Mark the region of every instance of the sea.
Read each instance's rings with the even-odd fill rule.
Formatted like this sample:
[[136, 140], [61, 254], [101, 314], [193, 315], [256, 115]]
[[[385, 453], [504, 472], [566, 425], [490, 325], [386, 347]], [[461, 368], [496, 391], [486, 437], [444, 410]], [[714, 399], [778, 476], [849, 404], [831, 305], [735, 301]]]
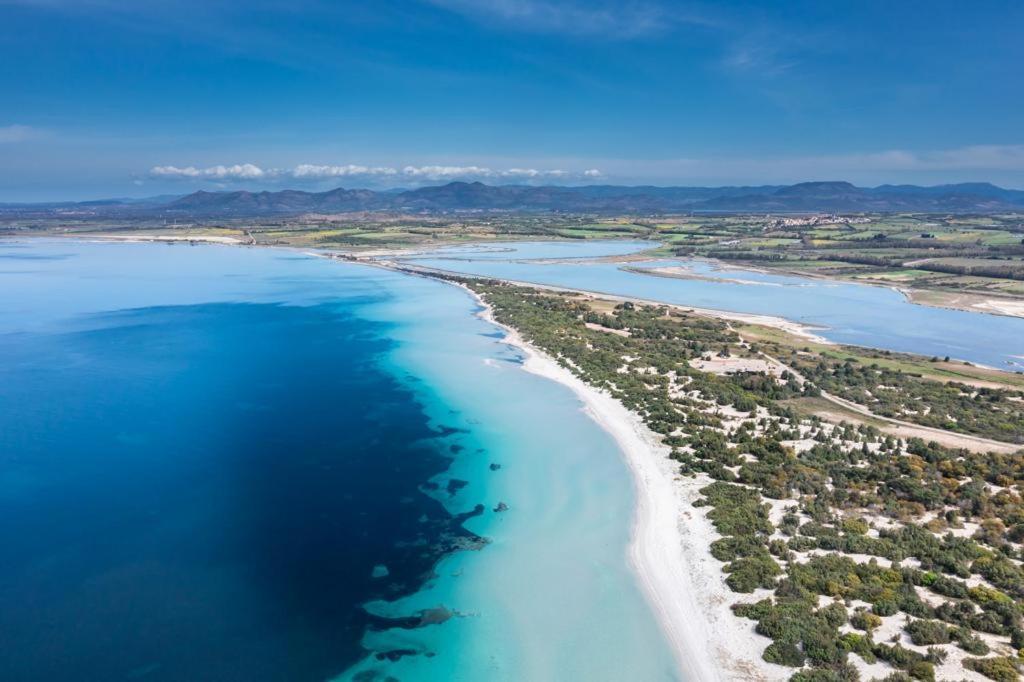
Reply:
[[522, 370], [522, 358], [464, 290], [440, 282], [290, 250], [226, 246], [26, 239], [0, 242], [0, 679], [7, 681], [90, 680], [193, 681], [678, 679], [678, 666], [627, 558], [636, 499], [633, 481], [612, 438], [587, 416], [570, 389]]

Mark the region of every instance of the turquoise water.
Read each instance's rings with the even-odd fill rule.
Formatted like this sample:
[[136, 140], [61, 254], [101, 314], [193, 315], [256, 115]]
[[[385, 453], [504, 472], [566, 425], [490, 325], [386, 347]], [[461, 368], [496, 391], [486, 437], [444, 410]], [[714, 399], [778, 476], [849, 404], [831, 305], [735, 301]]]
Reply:
[[[444, 249], [415, 258], [413, 263], [457, 272], [555, 286], [559, 286], [705, 308], [777, 316], [821, 328], [818, 334], [833, 341], [940, 357], [947, 356], [1003, 369], [1024, 370], [1024, 319], [923, 306], [909, 303], [901, 293], [887, 288], [796, 277], [763, 274], [717, 266], [701, 261], [677, 259], [628, 264], [632, 267], [667, 265], [687, 266], [706, 279], [675, 279], [628, 271], [614, 263], [586, 262], [582, 259], [611, 255], [616, 243], [620, 253], [631, 253], [651, 245], [644, 242], [598, 242], [592, 243], [538, 242], [516, 245], [514, 250], [503, 255], [493, 249], [475, 256], [467, 247], [456, 253]], [[580, 262], [566, 261], [565, 254], [571, 251]]]
[[[205, 246], [37, 241], [0, 243], [0, 537], [0, 637], [5, 643], [0, 679], [66, 678], [171, 680], [350, 679], [371, 680], [674, 679], [676, 665], [629, 568], [626, 554], [634, 502], [631, 478], [612, 440], [584, 414], [570, 390], [521, 371], [518, 357], [492, 326], [475, 317], [476, 305], [464, 291], [434, 281], [282, 251]], [[423, 626], [417, 615], [432, 609], [453, 617]]]

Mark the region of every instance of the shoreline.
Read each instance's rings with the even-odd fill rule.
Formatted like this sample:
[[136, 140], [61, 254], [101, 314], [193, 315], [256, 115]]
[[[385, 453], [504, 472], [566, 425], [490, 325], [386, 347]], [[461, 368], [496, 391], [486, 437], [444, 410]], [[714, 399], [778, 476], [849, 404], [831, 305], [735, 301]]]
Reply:
[[[521, 280], [493, 277], [488, 277], [388, 260], [368, 261], [352, 260], [357, 263], [390, 269], [410, 274], [429, 277], [439, 275], [472, 278], [490, 279], [512, 285], [556, 292], [574, 294], [590, 298], [669, 308], [700, 316], [773, 328], [820, 345], [837, 347], [846, 346], [913, 355], [920, 355], [912, 352], [896, 351], [882, 347], [838, 342], [819, 335], [816, 331], [828, 331], [828, 327], [810, 325], [779, 316], [731, 311], [687, 305], [561, 286], [541, 284]], [[994, 371], [1012, 373], [1017, 370], [1002, 368], [960, 358], [952, 359], [965, 362], [975, 367]], [[974, 314], [1001, 317], [1015, 317], [995, 313], [960, 310]], [[904, 292], [892, 287], [886, 287], [905, 296]], [[927, 307], [942, 307], [922, 304], [910, 302]], [[671, 275], [660, 275], [667, 278]], [[328, 254], [328, 258], [336, 257]]]
[[723, 310], [671, 303], [622, 295], [501, 278], [483, 277], [459, 272], [421, 266], [390, 260], [368, 261], [357, 260], [352, 262], [395, 270], [409, 274], [417, 274], [425, 276], [447, 275], [466, 278], [492, 279], [514, 285], [556, 292], [568, 293], [620, 302], [627, 302], [674, 309], [702, 316], [775, 328], [823, 345], [840, 345], [814, 332], [824, 329], [776, 316]]
[[[1015, 318], [1024, 318], [1024, 307], [1013, 309], [1024, 304], [1020, 299], [1011, 298], [966, 291], [958, 294], [977, 297], [980, 301], [973, 303], [956, 304], [945, 301], [931, 300], [923, 300], [930, 295], [940, 295], [945, 292], [935, 289], [907, 287], [875, 280], [864, 280], [847, 277], [839, 277], [781, 267], [776, 268], [760, 267], [741, 262], [694, 256], [693, 260], [702, 261], [718, 267], [724, 266], [732, 269], [770, 275], [779, 275], [838, 283], [878, 287], [891, 290], [902, 295], [908, 303], [926, 307]], [[673, 277], [669, 273], [660, 276]], [[1002, 309], [1000, 304], [1010, 306]], [[954, 296], [956, 291], [949, 294]]]
[[478, 316], [506, 332], [503, 341], [524, 353], [523, 370], [567, 386], [581, 402], [583, 411], [613, 438], [631, 473], [636, 497], [628, 555], [630, 566], [665, 635], [683, 680], [729, 680], [738, 678], [763, 681], [788, 679], [791, 670], [764, 662], [760, 655], [770, 640], [755, 633], [753, 622], [736, 617], [728, 606], [743, 598], [726, 585], [721, 563], [710, 554], [710, 543], [718, 537], [711, 523], [692, 503], [700, 497], [699, 490], [712, 482], [708, 477], [683, 478], [677, 474], [667, 449], [643, 423], [641, 418], [608, 394], [585, 383], [544, 352], [528, 343], [517, 331], [495, 320], [491, 306], [467, 286], [452, 282], [467, 291], [481, 307]]
[[[960, 304], [939, 300], [924, 300], [928, 297], [944, 293], [939, 290], [908, 287], [880, 281], [831, 276], [782, 267], [774, 268], [759, 267], [745, 262], [725, 260], [703, 256], [695, 256], [691, 259], [705, 262], [715, 266], [763, 274], [789, 276], [837, 283], [878, 287], [898, 292], [910, 304], [942, 309], [1024, 319], [1024, 303], [1019, 299], [989, 295], [973, 292], [959, 292], [963, 295], [978, 297], [977, 302]], [[174, 243], [185, 242], [248, 246], [273, 246], [256, 244], [234, 237], [203, 235], [188, 236], [153, 234], [127, 235], [93, 234], [84, 233], [80, 235], [51, 235], [62, 238], [67, 237], [106, 241]], [[627, 264], [636, 260], [641, 253], [599, 257], [592, 260], [622, 264], [637, 273], [672, 278], [730, 282], [735, 280], [708, 278], [700, 276], [658, 272], [654, 269], [634, 268]], [[360, 258], [402, 257], [418, 254], [432, 249], [421, 245], [398, 249], [388, 248], [373, 249], [363, 252], [347, 252]], [[786, 330], [825, 343], [833, 343], [811, 333], [814, 327], [779, 318], [786, 323], [799, 326], [802, 331]], [[530, 240], [509, 239], [484, 242], [454, 243], [448, 246], [497, 246]], [[735, 314], [730, 311], [719, 311], [711, 309], [694, 309], [704, 314]], [[557, 262], [561, 259], [542, 259]], [[308, 247], [290, 247], [304, 250]], [[549, 241], [569, 241], [559, 239]], [[746, 284], [751, 282], [737, 281]]]

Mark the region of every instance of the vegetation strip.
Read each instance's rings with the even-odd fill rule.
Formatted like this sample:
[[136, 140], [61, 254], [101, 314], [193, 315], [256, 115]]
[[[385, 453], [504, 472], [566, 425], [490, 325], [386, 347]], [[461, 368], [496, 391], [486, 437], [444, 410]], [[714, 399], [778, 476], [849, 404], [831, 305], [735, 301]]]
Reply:
[[[755, 620], [757, 632], [770, 638], [763, 659], [794, 668], [793, 680], [857, 680], [869, 664], [886, 663], [892, 680], [981, 675], [998, 680], [1018, 679], [1019, 651], [1024, 646], [1022, 544], [1024, 540], [1024, 459], [1018, 454], [973, 454], [917, 439], [899, 440], [865, 424], [830, 424], [792, 409], [792, 401], [813, 397], [840, 375], [885, 377], [893, 406], [915, 404], [922, 413], [943, 410], [967, 428], [1018, 442], [1024, 426], [1019, 408], [978, 410], [975, 399], [960, 401], [961, 386], [876, 368], [862, 371], [858, 363], [825, 358], [811, 350], [796, 350], [800, 372], [742, 369], [779, 353], [780, 348], [746, 341], [725, 322], [672, 309], [452, 276], [485, 299], [496, 317], [589, 384], [609, 392], [660, 434], [683, 474], [707, 473], [715, 481], [703, 489], [703, 504], [721, 537], [708, 548], [723, 565], [730, 589], [757, 597], [734, 605], [736, 616]], [[999, 401], [1017, 397], [1012, 389], [994, 389]], [[717, 360], [717, 373], [696, 369]]]

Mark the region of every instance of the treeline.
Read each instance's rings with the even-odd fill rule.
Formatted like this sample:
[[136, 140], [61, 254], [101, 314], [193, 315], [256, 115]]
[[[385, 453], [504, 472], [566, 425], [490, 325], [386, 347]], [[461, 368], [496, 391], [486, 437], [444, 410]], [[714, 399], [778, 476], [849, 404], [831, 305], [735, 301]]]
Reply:
[[916, 269], [948, 274], [1018, 280], [1024, 281], [1024, 262], [1015, 262], [1011, 264], [999, 264], [992, 262], [966, 265], [936, 262], [923, 262], [912, 266]]

